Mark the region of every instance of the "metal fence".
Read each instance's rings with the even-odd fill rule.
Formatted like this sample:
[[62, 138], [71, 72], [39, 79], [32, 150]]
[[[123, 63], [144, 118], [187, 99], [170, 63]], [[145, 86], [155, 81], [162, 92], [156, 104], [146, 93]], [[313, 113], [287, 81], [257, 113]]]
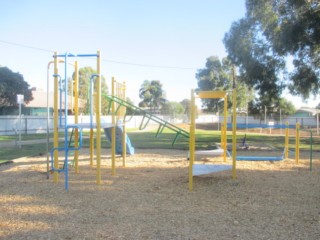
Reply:
[[[16, 135], [21, 128], [21, 133], [23, 134], [46, 133], [47, 129], [47, 117], [33, 116], [21, 116], [21, 126], [19, 116], [0, 116], [0, 135]], [[316, 117], [291, 117], [283, 118], [281, 121], [272, 119], [263, 119], [255, 118], [251, 116], [237, 116], [237, 123], [258, 124], [266, 124], [270, 123], [277, 124], [284, 124], [288, 121], [289, 125], [294, 125], [298, 122], [300, 123], [302, 128], [318, 128]], [[198, 115], [196, 122], [199, 123], [221, 123], [223, 118], [216, 115]], [[157, 116], [165, 120], [175, 124], [184, 123], [188, 123], [188, 116], [180, 116], [179, 118], [175, 118], [168, 116]], [[125, 124], [129, 128], [139, 128], [141, 122], [144, 116], [134, 116]], [[79, 116], [79, 122], [82, 123], [89, 122], [89, 116]], [[111, 116], [103, 116], [100, 122], [111, 122]], [[52, 132], [53, 130], [53, 119], [51, 116], [49, 119], [49, 131]], [[69, 124], [74, 122], [74, 117], [69, 115], [68, 120]], [[227, 121], [231, 124], [231, 117], [229, 116]], [[150, 121], [150, 126], [157, 123]]]

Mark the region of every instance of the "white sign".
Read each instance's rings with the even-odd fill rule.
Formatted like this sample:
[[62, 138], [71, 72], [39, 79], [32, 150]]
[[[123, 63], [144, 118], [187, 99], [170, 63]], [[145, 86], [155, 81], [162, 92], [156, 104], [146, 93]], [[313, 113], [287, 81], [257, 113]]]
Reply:
[[23, 104], [24, 102], [24, 95], [22, 95], [18, 94], [17, 97], [17, 104]]
[[274, 126], [275, 125], [273, 121], [269, 121], [268, 124], [270, 126]]

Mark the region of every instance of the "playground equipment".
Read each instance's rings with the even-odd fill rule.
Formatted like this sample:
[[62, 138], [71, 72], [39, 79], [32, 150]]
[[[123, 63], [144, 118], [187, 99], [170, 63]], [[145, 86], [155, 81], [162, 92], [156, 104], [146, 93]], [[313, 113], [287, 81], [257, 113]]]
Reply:
[[[235, 179], [236, 177], [236, 161], [280, 161], [288, 157], [289, 153], [289, 124], [283, 125], [274, 126], [272, 127], [283, 128], [285, 129], [285, 146], [283, 156], [237, 156], [237, 150], [236, 145], [237, 141], [236, 130], [238, 125], [237, 124], [236, 104], [237, 90], [234, 83], [232, 94], [233, 109], [232, 122], [232, 165], [212, 165], [194, 164], [195, 156], [195, 109], [196, 111], [195, 102], [195, 93], [193, 89], [191, 92], [191, 109], [190, 130], [189, 147], [190, 151], [189, 158], [189, 190], [192, 191], [193, 187], [193, 176], [228, 170], [232, 169], [232, 178]], [[225, 102], [224, 107], [224, 123], [222, 128], [221, 139], [221, 144], [224, 150], [214, 151], [213, 155], [221, 154], [223, 152], [225, 161], [227, 152], [226, 145], [226, 128], [227, 130], [226, 117], [227, 110], [226, 107], [226, 92], [204, 91], [206, 92], [197, 92], [199, 98], [223, 98]], [[299, 150], [300, 128], [300, 124], [296, 123], [296, 147], [295, 156], [296, 164], [300, 163], [299, 162]], [[243, 128], [249, 128], [248, 124], [244, 125], [243, 123]], [[207, 151], [201, 151], [200, 154], [205, 154]], [[312, 160], [310, 160], [310, 169], [312, 165]], [[310, 155], [310, 159], [312, 159], [312, 155]]]
[[[112, 150], [112, 157], [113, 169], [115, 166], [115, 127], [120, 125], [116, 123], [114, 113], [112, 117], [112, 123], [101, 123], [101, 85], [100, 62], [100, 50], [95, 54], [73, 54], [67, 53], [60, 55], [55, 52], [53, 57], [54, 59], [54, 115], [54, 145], [50, 152], [51, 160], [51, 170], [54, 174], [54, 182], [58, 183], [58, 173], [63, 172], [65, 176], [65, 189], [68, 191], [69, 186], [68, 181], [69, 152], [74, 151], [75, 172], [79, 173], [78, 158], [78, 150], [80, 150], [82, 146], [82, 130], [86, 128], [90, 129], [90, 166], [93, 166], [94, 150], [96, 150], [96, 180], [97, 184], [101, 184], [101, 129], [113, 128], [111, 136]], [[93, 57], [97, 59], [97, 74], [93, 74], [90, 78], [90, 91], [89, 95], [90, 99], [90, 121], [87, 123], [78, 123], [78, 90], [79, 86], [78, 65], [77, 60], [74, 64], [74, 105], [74, 123], [69, 123], [68, 112], [68, 83], [67, 79], [68, 75], [68, 70], [69, 58], [90, 58]], [[64, 145], [59, 147], [58, 137], [60, 128], [64, 130]], [[58, 63], [62, 63], [64, 63], [64, 79], [59, 75], [58, 68]], [[64, 152], [63, 167], [59, 167], [59, 159], [58, 152]], [[71, 132], [71, 137], [74, 133], [74, 144], [72, 147], [68, 139], [70, 130]], [[112, 94], [116, 95], [118, 92], [120, 95], [120, 90], [115, 91], [114, 79], [113, 78], [112, 90]], [[122, 154], [125, 159], [126, 149], [124, 146]], [[125, 89], [123, 87], [120, 98], [124, 96]], [[121, 112], [123, 116], [126, 109], [121, 109]], [[96, 149], [94, 149], [94, 139], [96, 139]], [[123, 144], [125, 147], [125, 138], [123, 138]], [[94, 128], [95, 130], [95, 137], [94, 134]], [[123, 124], [123, 129], [125, 129]]]
[[[193, 89], [191, 92], [191, 101], [190, 108], [191, 112], [190, 117], [191, 117], [190, 122], [189, 152], [189, 190], [192, 191], [193, 187], [193, 176], [197, 176], [217, 172], [224, 171], [232, 169], [232, 175], [234, 179], [236, 176], [236, 162], [234, 158], [232, 165], [222, 164], [224, 165], [194, 164], [195, 158], [197, 153], [200, 155], [209, 155], [213, 156], [222, 155], [225, 162], [226, 161], [227, 149], [227, 139], [226, 135], [227, 119], [226, 117], [227, 113], [227, 93], [224, 91], [204, 91], [196, 92], [197, 96], [195, 96], [195, 92]], [[201, 98], [205, 98], [224, 99], [224, 106], [223, 125], [221, 129], [221, 149], [212, 150], [208, 151], [195, 151], [195, 118], [196, 112], [195, 99], [196, 97]]]
[[[107, 138], [111, 141], [112, 149], [112, 175], [115, 175], [115, 160], [116, 154], [122, 154], [122, 160], [124, 168], [126, 164], [126, 158], [127, 150], [129, 150], [129, 154], [134, 154], [134, 149], [129, 138], [126, 133], [126, 128], [124, 119], [126, 115], [126, 106], [121, 105], [114, 101], [109, 101], [109, 108], [108, 112], [110, 113], [110, 105], [111, 103], [112, 124], [116, 126], [111, 129], [111, 135], [109, 128], [104, 128], [105, 133]], [[126, 98], [126, 86], [125, 82], [123, 83], [118, 82], [112, 77], [112, 97], [118, 98], [122, 100]]]
[[[123, 139], [125, 136], [127, 154], [132, 155], [134, 154], [134, 148], [132, 144], [131, 143], [130, 139], [127, 134], [124, 134], [124, 130], [123, 126], [119, 125], [121, 126], [116, 126], [116, 154], [121, 154], [124, 152], [123, 149], [124, 144], [123, 143], [124, 139]], [[110, 142], [112, 141], [112, 132], [110, 128], [106, 128], [104, 129], [105, 135]]]
[[[100, 50], [95, 54], [73, 54], [67, 53], [59, 55], [56, 51], [53, 56], [54, 60], [54, 136], [54, 145], [50, 152], [51, 158], [51, 170], [54, 174], [54, 182], [57, 183], [59, 177], [58, 173], [64, 172], [65, 178], [65, 188], [68, 192], [69, 185], [68, 184], [68, 176], [69, 172], [68, 168], [69, 164], [69, 151], [75, 151], [75, 168], [78, 173], [78, 151], [82, 146], [82, 128], [90, 128], [90, 140], [93, 140], [93, 128], [96, 128], [96, 144], [97, 148], [96, 150], [97, 170], [96, 175], [98, 185], [101, 183], [101, 172], [100, 168], [101, 162], [101, 124], [100, 120], [101, 112], [101, 88], [100, 65]], [[90, 102], [91, 106], [90, 113], [90, 123], [78, 123], [78, 105], [77, 107], [78, 99], [78, 62], [74, 64], [75, 68], [74, 70], [75, 74], [74, 78], [75, 84], [75, 113], [74, 124], [70, 124], [68, 121], [68, 80], [67, 82], [68, 74], [68, 68], [69, 58], [82, 58], [85, 57], [93, 57], [97, 59], [97, 74], [92, 76], [90, 80]], [[93, 120], [93, 110], [92, 105], [93, 101], [92, 97], [93, 93], [94, 79], [96, 86], [95, 102], [96, 104], [96, 120], [94, 124]], [[69, 129], [75, 130], [74, 146], [69, 146], [68, 135]], [[64, 130], [64, 142], [63, 147], [59, 147], [59, 143], [58, 139], [59, 135], [59, 128]], [[64, 80], [60, 74], [59, 76], [58, 67], [58, 62], [64, 62]], [[64, 152], [63, 168], [59, 168], [59, 158], [58, 153], [59, 151]], [[90, 151], [93, 147], [93, 141], [90, 141]], [[110, 123], [107, 127], [113, 127]]]
[[[79, 173], [78, 155], [82, 145], [82, 132], [85, 128], [90, 129], [90, 166], [93, 167], [94, 154], [96, 151], [96, 180], [97, 184], [101, 184], [101, 129], [103, 129], [111, 143], [112, 176], [115, 174], [115, 163], [116, 153], [122, 153], [123, 165], [125, 167], [127, 149], [129, 154], [134, 154], [134, 149], [126, 133], [125, 125], [126, 119], [126, 109], [131, 108], [134, 113], [142, 114], [143, 118], [139, 128], [144, 129], [151, 120], [159, 124], [159, 126], [156, 137], [160, 136], [165, 127], [177, 133], [172, 143], [173, 146], [177, 140], [181, 136], [189, 138], [189, 133], [184, 130], [125, 101], [125, 94], [126, 88], [125, 83], [119, 83], [112, 78], [112, 95], [104, 95], [109, 101], [108, 111], [112, 117], [111, 123], [105, 123], [101, 122], [101, 95], [100, 50], [96, 54], [69, 54], [71, 53], [60, 54], [54, 53], [54, 60], [48, 64], [48, 70], [51, 63], [55, 64], [54, 65], [54, 147], [50, 150], [51, 166], [51, 170], [54, 174], [54, 183], [58, 182], [59, 173], [63, 172], [65, 176], [65, 188], [67, 191], [69, 187], [68, 178], [69, 154], [74, 150], [74, 158], [75, 172]], [[78, 62], [70, 63], [68, 59], [75, 58], [90, 58], [94, 57], [97, 61], [97, 74], [93, 74], [90, 78], [90, 89], [89, 98], [90, 108], [90, 120], [86, 123], [78, 123], [78, 91], [79, 85], [78, 66]], [[68, 65], [74, 66], [74, 123], [69, 122], [68, 113], [69, 106], [68, 95], [68, 81], [66, 80], [68, 76]], [[59, 146], [58, 138], [60, 129], [64, 130], [64, 142], [63, 146]], [[59, 62], [64, 64], [64, 78], [59, 74], [58, 67]], [[64, 152], [64, 158], [62, 162], [63, 167], [59, 167], [59, 152]], [[70, 144], [72, 137], [74, 137], [74, 145]], [[96, 149], [94, 149], [94, 139], [96, 139]], [[47, 134], [47, 147], [49, 140], [49, 134]], [[48, 166], [49, 173], [49, 156], [47, 156]], [[48, 87], [49, 85], [49, 76], [48, 78]], [[49, 119], [47, 125], [49, 127]]]
[[[155, 137], [159, 137], [165, 128], [167, 128], [176, 133], [176, 134], [172, 142], [172, 146], [175, 144], [179, 137], [183, 136], [181, 137], [189, 138], [189, 133], [183, 129], [178, 127], [177, 126], [166, 121], [161, 118], [150, 113], [141, 108], [138, 107], [126, 101], [125, 100], [115, 96], [107, 96], [109, 95], [105, 96], [109, 101], [109, 108], [110, 110], [112, 104], [114, 103], [118, 104], [118, 107], [121, 106], [128, 108], [126, 109], [130, 108], [134, 114], [142, 115], [143, 117], [139, 127], [139, 131], [145, 129], [150, 121], [153, 121], [159, 124]], [[127, 119], [127, 115], [125, 114], [123, 120], [124, 118], [124, 122], [128, 121], [129, 122], [133, 115]]]
[[[281, 161], [285, 159], [288, 159], [289, 155], [289, 129], [296, 129], [295, 140], [296, 138], [295, 149], [295, 156], [296, 164], [298, 164], [299, 160], [299, 155], [300, 133], [300, 123], [296, 123], [296, 125], [295, 126], [291, 126], [290, 127], [288, 123], [286, 124], [273, 125], [263, 124], [237, 124], [237, 129], [241, 129], [260, 128], [266, 128], [281, 129], [285, 129], [285, 135], [284, 150], [282, 155], [280, 156], [236, 156], [236, 160], [239, 161]], [[229, 127], [231, 127], [231, 124], [228, 124]]]

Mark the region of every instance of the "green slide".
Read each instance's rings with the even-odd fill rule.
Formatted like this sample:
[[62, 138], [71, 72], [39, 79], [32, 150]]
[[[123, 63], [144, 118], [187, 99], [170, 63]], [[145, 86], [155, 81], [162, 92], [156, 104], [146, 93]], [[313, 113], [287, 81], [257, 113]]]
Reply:
[[[159, 124], [159, 127], [157, 131], [156, 136], [157, 137], [163, 132], [164, 128], [167, 128], [175, 132], [176, 134], [173, 140], [172, 145], [173, 146], [177, 140], [179, 136], [182, 136], [186, 138], [189, 138], [189, 133], [183, 129], [176, 126], [148, 112], [143, 109], [136, 106], [124, 100], [114, 96], [106, 95], [105, 95], [109, 101], [108, 112], [110, 112], [111, 106], [111, 105], [113, 101], [119, 104], [118, 108], [115, 110], [115, 114], [119, 110], [121, 106], [132, 109], [135, 114], [141, 115], [143, 116], [139, 129], [142, 130], [147, 126], [150, 121], [150, 120], [155, 122]], [[128, 121], [133, 117], [131, 115], [131, 117]]]

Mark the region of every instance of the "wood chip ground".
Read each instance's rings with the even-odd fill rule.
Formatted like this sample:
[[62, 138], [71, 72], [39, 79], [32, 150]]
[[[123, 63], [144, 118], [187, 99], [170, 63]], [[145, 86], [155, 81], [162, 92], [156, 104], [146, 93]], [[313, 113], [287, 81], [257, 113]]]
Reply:
[[[0, 166], [0, 239], [247, 239], [320, 239], [320, 165], [319, 156], [314, 156], [313, 172], [309, 171], [309, 153], [301, 153], [300, 165], [296, 165], [292, 159], [279, 162], [237, 162], [237, 180], [232, 180], [230, 171], [216, 173], [194, 178], [194, 192], [188, 192], [188, 164], [186, 151], [166, 150], [138, 149], [136, 155], [127, 158], [127, 166], [123, 168], [119, 159], [115, 177], [111, 176], [110, 161], [107, 151], [103, 154], [102, 175], [102, 185], [96, 185], [96, 170], [88, 166], [88, 149], [81, 150], [81, 163], [79, 175], [70, 170], [69, 193], [64, 190], [64, 175], [60, 174], [59, 184], [53, 184], [52, 175], [47, 181], [45, 157], [38, 157], [17, 159], [13, 163]], [[203, 164], [211, 164], [213, 159], [206, 160]], [[220, 158], [213, 161], [220, 163]], [[260, 152], [252, 154], [265, 154]]]

